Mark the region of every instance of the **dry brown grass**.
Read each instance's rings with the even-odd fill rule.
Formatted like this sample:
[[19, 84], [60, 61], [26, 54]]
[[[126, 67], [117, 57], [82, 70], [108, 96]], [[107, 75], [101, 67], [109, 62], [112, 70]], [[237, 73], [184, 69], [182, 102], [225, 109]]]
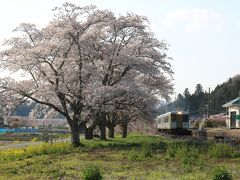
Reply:
[[210, 128], [206, 129], [207, 138], [208, 137], [213, 137], [217, 135], [222, 135], [232, 138], [230, 137], [235, 138], [240, 138], [240, 129], [229, 129], [231, 130], [224, 128]]

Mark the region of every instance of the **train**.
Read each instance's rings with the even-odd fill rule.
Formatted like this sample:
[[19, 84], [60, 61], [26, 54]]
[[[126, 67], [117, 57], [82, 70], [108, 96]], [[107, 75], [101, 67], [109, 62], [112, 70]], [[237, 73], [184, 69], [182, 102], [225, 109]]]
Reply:
[[158, 132], [164, 132], [174, 134], [180, 134], [184, 135], [187, 134], [191, 134], [189, 117], [189, 113], [184, 111], [173, 111], [157, 116], [156, 120], [157, 128]]

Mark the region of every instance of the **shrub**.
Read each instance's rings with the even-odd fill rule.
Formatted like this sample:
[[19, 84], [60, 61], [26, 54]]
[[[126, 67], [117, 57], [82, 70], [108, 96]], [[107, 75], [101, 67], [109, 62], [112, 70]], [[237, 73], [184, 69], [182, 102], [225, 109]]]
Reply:
[[86, 165], [86, 167], [83, 171], [83, 179], [86, 180], [102, 180], [103, 178], [99, 167], [95, 165], [91, 164], [87, 164], [89, 165]]
[[232, 176], [225, 167], [218, 167], [214, 169], [213, 176], [213, 180], [232, 180]]

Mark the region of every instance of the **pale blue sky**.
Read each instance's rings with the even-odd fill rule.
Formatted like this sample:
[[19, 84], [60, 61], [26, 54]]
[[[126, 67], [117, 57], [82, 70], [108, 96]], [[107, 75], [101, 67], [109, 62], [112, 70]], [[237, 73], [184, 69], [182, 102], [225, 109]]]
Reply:
[[[230, 77], [240, 73], [240, 14], [239, 10], [240, 6], [240, 1], [236, 0], [69, 0], [69, 2], [79, 5], [93, 4], [102, 9], [108, 9], [118, 14], [124, 14], [127, 12], [132, 12], [142, 15], [147, 16], [151, 24], [152, 30], [159, 39], [165, 39], [170, 45], [168, 54], [174, 59], [171, 62], [174, 73], [175, 92], [182, 93], [187, 86], [193, 93], [196, 84], [200, 82], [207, 91], [208, 87], [212, 89], [218, 84], [226, 80]], [[67, 0], [43, 0], [39, 1], [35, 0], [5, 0], [0, 2], [0, 21], [1, 25], [0, 34], [0, 41], [10, 36], [12, 31], [19, 23], [24, 22], [35, 23], [38, 27], [42, 27], [46, 25], [52, 17], [52, 8], [56, 6], [60, 6]]]

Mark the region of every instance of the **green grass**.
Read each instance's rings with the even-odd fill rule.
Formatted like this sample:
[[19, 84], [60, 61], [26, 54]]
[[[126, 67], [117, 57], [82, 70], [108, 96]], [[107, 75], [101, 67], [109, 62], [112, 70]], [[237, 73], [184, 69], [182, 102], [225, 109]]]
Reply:
[[132, 133], [125, 139], [124, 139], [120, 137], [122, 136], [118, 135], [113, 139], [109, 139], [106, 141], [100, 141], [99, 139], [89, 140], [84, 140], [82, 141], [85, 146], [89, 149], [102, 148], [121, 149], [130, 149], [133, 147], [140, 147], [144, 142], [148, 142], [146, 143], [151, 144], [154, 149], [162, 149], [166, 148], [166, 145], [169, 140], [163, 137], [153, 136], [144, 135], [139, 133]]
[[0, 141], [30, 141], [34, 138], [41, 139], [41, 135], [37, 134], [33, 134], [21, 133], [8, 133], [4, 134], [0, 134]]
[[[38, 141], [42, 141], [43, 137], [43, 133], [34, 134], [28, 133], [8, 133], [4, 134], [0, 134], [0, 141], [33, 141], [31, 140], [36, 139]], [[64, 134], [54, 133], [50, 134], [49, 132], [49, 139], [50, 137], [50, 136], [54, 139], [68, 138], [71, 137], [70, 134]]]
[[[195, 179], [200, 180], [211, 179], [217, 167], [223, 167], [232, 175], [233, 179], [240, 179], [240, 158], [237, 156], [231, 156], [211, 157], [210, 149], [218, 148], [216, 144], [210, 143], [191, 143], [175, 141], [162, 137], [142, 135], [143, 134], [131, 134], [127, 139], [121, 139], [119, 135], [114, 139], [103, 141], [96, 140], [82, 141], [84, 146], [77, 148], [72, 148], [69, 143], [57, 143], [53, 145], [47, 144], [38, 145], [23, 149], [1, 151], [0, 156], [0, 179], [82, 179], [86, 164], [92, 164], [97, 167], [99, 167], [104, 179], [150, 179], [154, 180], [158, 179], [183, 180]], [[139, 159], [129, 158], [131, 151], [142, 158]]]

